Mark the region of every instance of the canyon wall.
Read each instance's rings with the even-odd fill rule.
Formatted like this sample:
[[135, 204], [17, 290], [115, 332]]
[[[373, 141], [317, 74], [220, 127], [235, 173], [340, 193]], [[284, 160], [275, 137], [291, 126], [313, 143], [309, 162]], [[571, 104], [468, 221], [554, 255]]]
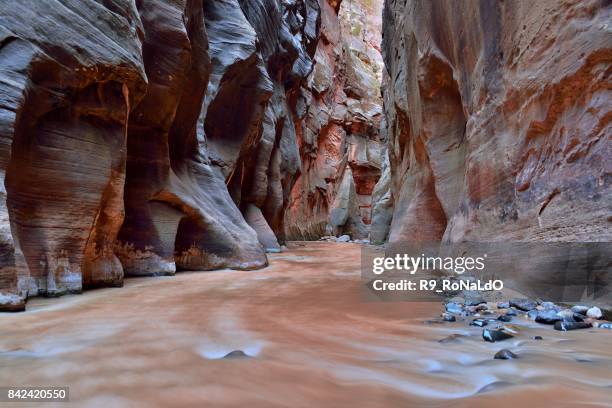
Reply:
[[322, 12], [316, 0], [279, 1], [273, 0], [150, 0], [137, 2], [114, 0], [7, 0], [0, 5], [0, 183], [0, 310], [23, 310], [27, 296], [41, 295], [54, 296], [97, 286], [121, 286], [125, 275], [173, 274], [176, 270], [251, 269], [267, 265], [265, 251], [278, 251], [285, 239], [284, 212], [302, 165], [298, 130], [304, 106], [300, 91], [312, 72], [319, 39]]
[[373, 241], [464, 241], [610, 241], [612, 237], [610, 176], [612, 172], [611, 121], [612, 6], [604, 0], [570, 1], [452, 1], [386, 0], [384, 11], [383, 52], [386, 68], [383, 86], [389, 164], [375, 189]]
[[323, 236], [348, 234], [353, 239], [367, 239], [371, 215], [371, 199], [374, 186], [381, 175], [381, 146], [380, 125], [382, 117], [382, 99], [380, 93], [380, 84], [383, 68], [380, 50], [382, 18], [382, 0], [353, 0], [340, 3], [321, 2], [321, 36], [316, 50], [314, 71], [297, 95], [297, 138], [300, 149], [302, 171], [292, 189], [285, 217], [286, 237], [296, 240], [319, 238]]

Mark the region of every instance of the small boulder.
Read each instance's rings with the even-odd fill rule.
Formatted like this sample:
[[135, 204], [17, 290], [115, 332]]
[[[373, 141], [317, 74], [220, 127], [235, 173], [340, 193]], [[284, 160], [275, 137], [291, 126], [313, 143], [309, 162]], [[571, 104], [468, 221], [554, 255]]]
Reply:
[[535, 301], [525, 298], [514, 298], [510, 300], [509, 305], [516, 308], [527, 312], [537, 307], [537, 303]]
[[505, 315], [508, 316], [517, 316], [518, 314], [516, 310], [511, 308], [507, 309]]
[[450, 313], [461, 314], [463, 311], [463, 307], [460, 305], [454, 302], [450, 302], [445, 305], [446, 311]]
[[233, 350], [225, 355], [223, 358], [226, 359], [245, 358], [247, 358], [249, 357], [244, 351], [240, 350]]
[[489, 342], [493, 342], [502, 341], [508, 339], [515, 337], [514, 336], [501, 330], [496, 330], [484, 329], [482, 333], [482, 337], [485, 341]]
[[591, 328], [592, 324], [591, 323], [583, 322], [575, 322], [557, 321], [554, 326], [554, 329], [560, 331], [567, 331], [581, 329]]
[[497, 308], [500, 309], [508, 309], [510, 307], [509, 302], [498, 302], [496, 305]]
[[510, 322], [512, 319], [512, 317], [507, 315], [501, 315], [496, 319], [503, 322]]
[[533, 339], [536, 340], [543, 340], [543, 337], [538, 335], [536, 336], [534, 336]]
[[612, 323], [608, 322], [606, 322], [602, 323], [598, 322], [596, 327], [602, 329], [608, 329], [608, 330], [612, 329]]
[[509, 350], [507, 349], [501, 349], [503, 350], [499, 350], [494, 356], [494, 360], [495, 359], [509, 360], [518, 358], [518, 356]]
[[564, 320], [564, 318], [558, 315], [558, 314], [555, 310], [551, 309], [547, 310], [542, 310], [538, 311], [536, 316], [535, 317], [535, 321], [539, 323], [546, 324], [554, 324], [555, 322]]
[[453, 315], [449, 313], [443, 313], [442, 316], [443, 320], [447, 322], [454, 322], [456, 321], [456, 317]]
[[336, 242], [349, 242], [351, 239], [349, 235], [342, 235], [336, 239]]
[[600, 308], [595, 306], [593, 306], [587, 310], [586, 315], [588, 317], [596, 319], [601, 319], [603, 316], [603, 314]]

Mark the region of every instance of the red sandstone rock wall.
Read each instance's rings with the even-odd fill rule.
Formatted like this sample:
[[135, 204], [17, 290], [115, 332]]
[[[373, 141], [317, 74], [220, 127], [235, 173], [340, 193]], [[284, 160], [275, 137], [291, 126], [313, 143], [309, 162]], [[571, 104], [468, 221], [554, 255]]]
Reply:
[[525, 240], [610, 241], [611, 237], [610, 218], [612, 158], [611, 129], [612, 83], [610, 79], [612, 58], [611, 26], [612, 8], [607, 1], [449, 1], [386, 0], [384, 13], [383, 50], [386, 66], [384, 93], [389, 157], [389, 176], [383, 175], [377, 189], [375, 211], [380, 217], [373, 228], [378, 234], [377, 241], [383, 241], [388, 232], [389, 240], [470, 240], [474, 241]]
[[374, 186], [380, 177], [380, 123], [382, 116], [382, 101], [379, 90], [382, 71], [382, 58], [380, 52], [380, 38], [382, 5], [380, 1], [343, 1], [340, 5], [321, 1], [321, 37], [315, 55], [316, 65], [306, 84], [299, 90], [296, 114], [297, 133], [303, 171], [293, 187], [285, 219], [287, 235], [292, 239], [316, 239], [322, 236], [348, 234], [353, 238], [367, 238], [371, 215], [371, 198]]
[[284, 211], [293, 185], [301, 170], [300, 153], [296, 135], [297, 92], [311, 72], [320, 30], [320, 10], [317, 1], [235, 0], [158, 0], [127, 2], [116, 0], [7, 0], [0, 5], [0, 169], [3, 188], [0, 192], [0, 310], [22, 310], [26, 296], [55, 295], [101, 285], [121, 285], [124, 275], [172, 274], [178, 269], [255, 268], [267, 265], [265, 250], [277, 250], [284, 239]]

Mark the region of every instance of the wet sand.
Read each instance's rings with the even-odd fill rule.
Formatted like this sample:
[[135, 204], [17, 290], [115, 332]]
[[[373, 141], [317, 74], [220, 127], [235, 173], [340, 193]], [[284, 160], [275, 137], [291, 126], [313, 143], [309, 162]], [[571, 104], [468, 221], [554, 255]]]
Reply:
[[[127, 406], [268, 407], [384, 407], [428, 406], [433, 407], [521, 407], [612, 406], [612, 331], [592, 329], [563, 333], [518, 317], [522, 330], [515, 338], [499, 343], [486, 343], [480, 338], [481, 328], [469, 327], [464, 323], [424, 324], [442, 311], [441, 303], [399, 303], [363, 302], [360, 290], [360, 247], [355, 244], [323, 243], [292, 243], [288, 252], [270, 256], [270, 267], [257, 271], [227, 271], [180, 273], [173, 277], [128, 279], [124, 288], [96, 290], [57, 299], [32, 299], [25, 314], [0, 314], [0, 386], [46, 385], [70, 386], [70, 406], [115, 407]], [[519, 360], [493, 360], [494, 353], [506, 347], [520, 356]], [[232, 350], [243, 350], [247, 357], [221, 358]], [[465, 335], [451, 342], [438, 342], [451, 334]], [[542, 335], [543, 341], [532, 340], [534, 335]]]

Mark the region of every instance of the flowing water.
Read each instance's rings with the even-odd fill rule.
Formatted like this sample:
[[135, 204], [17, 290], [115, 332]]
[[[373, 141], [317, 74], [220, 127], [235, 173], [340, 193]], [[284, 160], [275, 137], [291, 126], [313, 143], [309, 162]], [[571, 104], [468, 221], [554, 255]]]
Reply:
[[[443, 311], [440, 303], [400, 303], [364, 302], [360, 292], [360, 247], [355, 244], [323, 243], [292, 243], [289, 251], [270, 256], [270, 267], [257, 271], [222, 271], [179, 274], [173, 277], [129, 279], [123, 289], [102, 289], [57, 299], [32, 299], [25, 314], [0, 314], [0, 386], [48, 385], [69, 386], [71, 405], [109, 407], [132, 406], [392, 407], [420, 406], [513, 407], [612, 406], [612, 331], [596, 329], [562, 333], [520, 318], [522, 330], [515, 338], [499, 343], [485, 343], [480, 337], [481, 329], [467, 326], [465, 322], [438, 324], [423, 323]], [[494, 353], [507, 347], [520, 356], [516, 361], [493, 360]], [[223, 359], [229, 352], [240, 349], [245, 355]], [[541, 335], [544, 340], [533, 340], [533, 335]]]

